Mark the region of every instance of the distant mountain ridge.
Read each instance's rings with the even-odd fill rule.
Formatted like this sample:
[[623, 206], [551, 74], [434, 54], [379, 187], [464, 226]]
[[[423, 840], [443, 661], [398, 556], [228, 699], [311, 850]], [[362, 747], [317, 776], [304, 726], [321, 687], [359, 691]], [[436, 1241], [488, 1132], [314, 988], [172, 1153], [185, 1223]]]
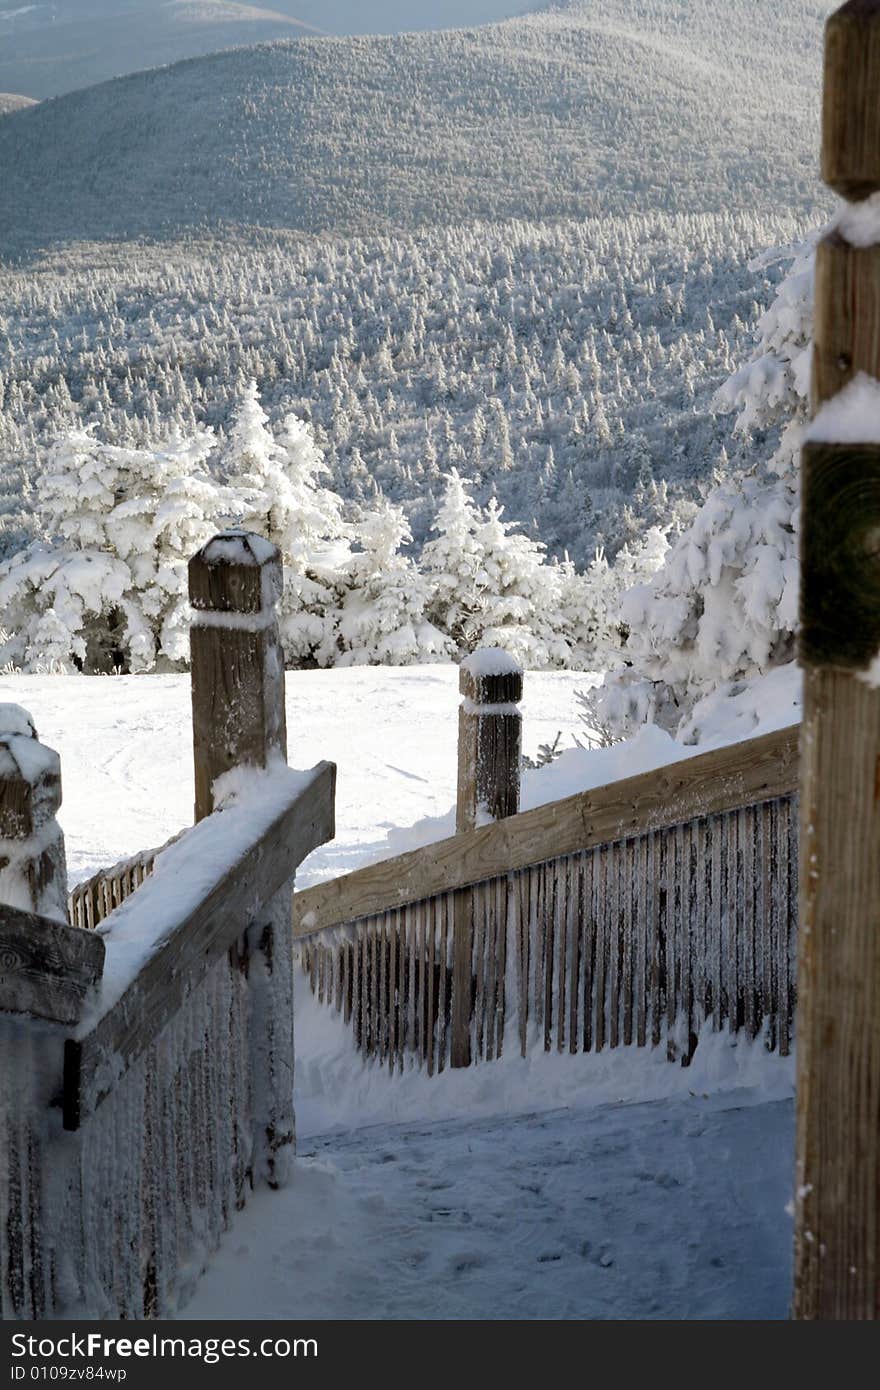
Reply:
[[132, 71], [206, 54], [223, 48], [323, 32], [321, 25], [298, 18], [293, 0], [268, 0], [267, 4], [238, 3], [234, 0], [52, 0], [42, 3], [0, 0], [0, 86], [25, 91], [39, 99], [92, 85]]
[[157, 236], [226, 224], [356, 234], [488, 218], [557, 218], [653, 212], [796, 211], [809, 216], [828, 203], [817, 174], [821, 31], [834, 0], [732, 0], [723, 10], [704, 4], [660, 4], [658, 0], [579, 0], [563, 9], [475, 29], [380, 38], [310, 39], [228, 51], [123, 78], [16, 113], [0, 127], [0, 252], [86, 238]]

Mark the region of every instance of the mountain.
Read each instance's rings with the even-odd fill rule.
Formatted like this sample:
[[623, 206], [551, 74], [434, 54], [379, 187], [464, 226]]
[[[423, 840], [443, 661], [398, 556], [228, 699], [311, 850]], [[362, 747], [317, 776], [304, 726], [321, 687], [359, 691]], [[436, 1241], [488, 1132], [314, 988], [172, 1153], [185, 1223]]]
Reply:
[[231, 0], [53, 0], [49, 3], [24, 4], [22, 0], [0, 0], [0, 85], [40, 98], [54, 96], [139, 69], [206, 54], [233, 45], [246, 45], [308, 33], [323, 33], [322, 26], [299, 17], [291, 0], [269, 0], [268, 5], [236, 3]]
[[821, 26], [833, 0], [733, 0], [725, 6], [652, 0], [579, 0], [566, 8], [475, 29], [381, 37], [303, 39], [223, 52], [115, 80], [15, 113], [0, 126], [0, 251], [79, 239], [151, 237], [229, 224], [354, 234], [459, 222], [474, 219], [581, 217], [651, 212], [798, 211], [810, 216], [827, 203], [817, 172]]
[[0, 116], [35, 105], [35, 101], [31, 98], [17, 94], [0, 92]]

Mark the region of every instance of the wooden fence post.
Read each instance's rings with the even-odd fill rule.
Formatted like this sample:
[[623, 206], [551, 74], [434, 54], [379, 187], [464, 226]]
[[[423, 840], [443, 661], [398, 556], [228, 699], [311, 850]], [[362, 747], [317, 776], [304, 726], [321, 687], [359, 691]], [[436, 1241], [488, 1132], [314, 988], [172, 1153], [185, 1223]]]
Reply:
[[33, 723], [28, 713], [16, 705], [0, 705], [0, 901], [30, 913], [66, 923], [68, 919], [66, 862], [63, 835], [55, 817], [62, 800], [60, 761], [57, 753], [38, 742]]
[[241, 765], [264, 767], [273, 756], [287, 760], [284, 694], [284, 666], [276, 610], [284, 579], [279, 550], [260, 536], [234, 530], [214, 537], [189, 563], [189, 596], [195, 613], [191, 632], [192, 700], [197, 822], [214, 809], [213, 784], [219, 776]]
[[[880, 646], [880, 446], [876, 420], [870, 421], [860, 443], [835, 443], [836, 430], [825, 422], [802, 454], [800, 659], [804, 669], [800, 847], [801, 881], [797, 1039], [798, 1093], [794, 1315], [799, 1318], [872, 1319], [880, 1314], [880, 690], [874, 678]], [[828, 19], [826, 28], [823, 123], [823, 177], [842, 197], [860, 200], [880, 190], [880, 0], [852, 0]], [[880, 245], [846, 240], [846, 215], [841, 229], [828, 235], [817, 250], [813, 383], [814, 412], [859, 373], [880, 378]]]
[[[193, 727], [197, 821], [214, 811], [215, 779], [240, 766], [262, 767], [287, 758], [283, 655], [276, 612], [284, 578], [280, 554], [275, 546], [253, 533], [233, 531], [217, 535], [189, 563], [189, 591], [194, 613], [191, 635]], [[247, 971], [253, 1009], [251, 1074], [257, 1148], [253, 1162], [254, 1175], [277, 1187], [284, 1182], [294, 1141], [293, 1088], [293, 943], [291, 927], [292, 878], [248, 930], [243, 966]]]
[[481, 814], [493, 821], [517, 813], [519, 808], [521, 743], [521, 713], [519, 707], [523, 691], [523, 672], [517, 662], [504, 651], [482, 649], [463, 661], [460, 668], [460, 691], [463, 698], [459, 709], [458, 779], [456, 833], [461, 834], [475, 827]]
[[[503, 650], [481, 649], [463, 661], [460, 668], [460, 690], [462, 699], [459, 712], [458, 767], [456, 834], [473, 829], [482, 820], [500, 820], [519, 811], [521, 747], [521, 713], [519, 707], [523, 691], [523, 674], [520, 665]], [[471, 1060], [470, 1030], [473, 993], [473, 891], [468, 889], [456, 891], [454, 903], [451, 1016], [451, 1066], [467, 1067]]]

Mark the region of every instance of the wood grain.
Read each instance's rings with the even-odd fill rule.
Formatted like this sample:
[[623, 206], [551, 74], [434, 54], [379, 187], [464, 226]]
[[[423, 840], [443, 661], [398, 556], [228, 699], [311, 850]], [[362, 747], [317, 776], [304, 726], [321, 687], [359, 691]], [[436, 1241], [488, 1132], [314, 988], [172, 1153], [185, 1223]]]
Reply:
[[102, 937], [5, 905], [0, 905], [0, 1011], [27, 1015], [67, 1025], [78, 1023], [89, 994], [100, 981], [104, 967], [105, 947]]
[[[800, 1319], [876, 1319], [880, 1314], [880, 691], [858, 677], [880, 648], [880, 448], [874, 445], [810, 444], [804, 452], [801, 518], [801, 660], [805, 667], [800, 814], [800, 874], [794, 1316]], [[826, 25], [822, 176], [836, 191], [855, 200], [880, 190], [880, 0], [850, 0]], [[819, 249], [813, 408], [819, 408], [856, 370], [880, 378], [880, 247], [856, 248], [832, 236]], [[791, 985], [783, 974], [779, 982], [781, 1002]]]
[[822, 151], [822, 177], [827, 184], [843, 197], [852, 200], [862, 199], [880, 189], [880, 102], [876, 99], [880, 85], [880, 5], [877, 0], [851, 0], [828, 18], [825, 33]]
[[217, 778], [236, 767], [247, 765], [262, 767], [274, 753], [286, 761], [287, 753], [284, 690], [284, 664], [275, 603], [283, 585], [280, 555], [276, 549], [270, 559], [241, 565], [223, 556], [222, 535], [209, 542], [189, 563], [190, 601], [199, 613], [255, 615], [263, 622], [258, 631], [193, 623], [190, 634], [195, 796], [195, 820], [200, 820], [214, 809], [213, 784]]

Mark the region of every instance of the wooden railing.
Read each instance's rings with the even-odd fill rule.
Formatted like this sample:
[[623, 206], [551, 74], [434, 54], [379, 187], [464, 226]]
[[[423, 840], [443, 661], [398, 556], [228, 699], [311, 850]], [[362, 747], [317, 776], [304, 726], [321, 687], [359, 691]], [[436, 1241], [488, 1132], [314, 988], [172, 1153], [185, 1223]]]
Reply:
[[[456, 1019], [466, 1031], [457, 1056], [489, 1061], [511, 1046], [577, 1051], [629, 1045], [665, 1044], [671, 1057], [690, 1058], [703, 1024], [756, 1035], [763, 1030], [769, 1047], [789, 1052], [795, 998], [798, 730], [793, 727], [527, 811], [311, 888], [294, 896], [294, 936], [301, 944], [301, 961], [319, 998], [339, 1009], [363, 1050], [393, 1068], [412, 1062], [438, 1072], [454, 1059]], [[464, 960], [456, 960], [456, 940], [463, 941]]]
[[71, 889], [68, 899], [68, 913], [71, 925], [86, 930], [94, 930], [152, 874], [158, 854], [177, 841], [184, 832], [179, 832], [160, 848], [142, 851], [97, 872]]
[[0, 906], [0, 1317], [162, 1318], [182, 1305], [231, 1218], [255, 1184], [281, 1185], [293, 1146], [293, 957], [289, 925], [295, 867], [310, 851], [333, 835], [335, 768], [327, 763], [304, 775], [286, 768], [281, 650], [273, 608], [281, 579], [278, 553], [262, 541], [237, 534], [216, 539], [192, 561], [194, 738], [197, 824], [160, 850], [135, 857], [74, 892], [74, 926], [65, 919], [63, 842], [53, 816], [61, 799], [58, 756], [38, 745], [26, 715], [12, 706], [0, 712], [9, 734], [0, 737], [0, 854], [6, 903]]

